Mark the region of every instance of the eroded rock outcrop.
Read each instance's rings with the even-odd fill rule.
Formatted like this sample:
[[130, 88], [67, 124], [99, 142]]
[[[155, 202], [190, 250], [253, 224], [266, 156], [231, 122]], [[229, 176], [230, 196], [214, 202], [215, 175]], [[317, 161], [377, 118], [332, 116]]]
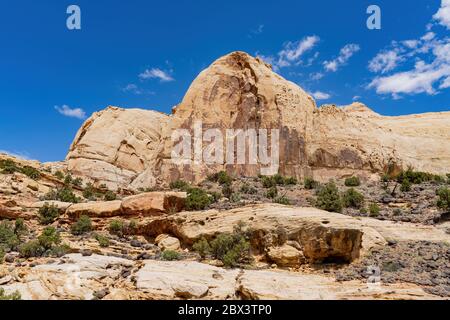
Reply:
[[396, 117], [383, 117], [358, 102], [346, 107], [326, 106], [318, 109], [313, 98], [295, 84], [284, 79], [272, 71], [271, 67], [259, 59], [242, 52], [234, 52], [217, 60], [197, 77], [190, 87], [180, 105], [175, 108], [171, 116], [151, 111], [110, 107], [90, 117], [77, 134], [67, 157], [68, 167], [73, 173], [89, 177], [112, 188], [128, 188], [149, 187], [181, 178], [187, 180], [197, 182], [204, 179], [207, 175], [225, 169], [237, 175], [255, 176], [260, 173], [261, 165], [230, 165], [204, 164], [175, 165], [170, 158], [174, 143], [170, 138], [174, 129], [186, 129], [193, 133], [195, 121], [202, 121], [202, 130], [214, 128], [225, 134], [225, 129], [278, 129], [280, 133], [279, 150], [279, 172], [284, 175], [297, 177], [312, 176], [320, 180], [355, 174], [367, 175], [380, 172], [390, 167], [398, 168], [411, 166], [416, 169], [436, 173], [446, 173], [450, 165], [450, 113], [446, 112]]

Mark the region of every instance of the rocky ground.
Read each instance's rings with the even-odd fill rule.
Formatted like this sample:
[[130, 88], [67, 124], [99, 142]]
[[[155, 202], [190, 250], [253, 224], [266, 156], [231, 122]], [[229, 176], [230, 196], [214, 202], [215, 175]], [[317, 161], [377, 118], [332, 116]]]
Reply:
[[[84, 179], [77, 181], [67, 173], [63, 163], [43, 164], [0, 156], [0, 238], [4, 260], [0, 266], [0, 294], [9, 295], [19, 291], [21, 299], [438, 299], [450, 297], [450, 239], [448, 213], [437, 205], [439, 198], [436, 191], [447, 186], [446, 177], [412, 185], [408, 191], [402, 191], [395, 181], [361, 180], [358, 186], [348, 187], [344, 181], [335, 181], [339, 196], [353, 188], [363, 195], [364, 201], [357, 208], [344, 205], [341, 213], [329, 212], [318, 207], [321, 187], [315, 183], [289, 180], [270, 181], [262, 177], [231, 179], [227, 176], [212, 177], [199, 185], [197, 191], [181, 183], [156, 190], [120, 190], [113, 192], [100, 185]], [[367, 270], [372, 267], [379, 267], [381, 274], [376, 286], [369, 284]], [[16, 167], [5, 170], [5, 160], [12, 160]], [[56, 232], [42, 237], [52, 226]], [[43, 212], [52, 213], [47, 215], [48, 221], [43, 221]], [[49, 244], [44, 251], [38, 251], [45, 243]], [[45, 211], [49, 204], [56, 210]], [[14, 235], [17, 243], [8, 242]], [[375, 203], [379, 210], [370, 210]]]

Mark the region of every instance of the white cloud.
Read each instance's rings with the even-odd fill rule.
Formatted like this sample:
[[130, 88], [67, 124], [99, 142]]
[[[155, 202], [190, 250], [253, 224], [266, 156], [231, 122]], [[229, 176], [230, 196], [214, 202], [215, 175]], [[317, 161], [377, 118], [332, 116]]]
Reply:
[[139, 74], [139, 78], [142, 80], [152, 79], [154, 78], [158, 79], [162, 82], [169, 82], [174, 81], [174, 78], [167, 72], [157, 68], [153, 68], [151, 69], [146, 69], [143, 73]]
[[310, 75], [310, 78], [313, 80], [317, 81], [323, 78], [324, 76], [324, 74], [320, 72], [316, 72], [318, 73], [314, 73]]
[[410, 49], [415, 49], [419, 45], [420, 41], [416, 40], [406, 40], [402, 42], [403, 45]]
[[80, 108], [72, 108], [67, 105], [63, 105], [62, 107], [56, 106], [55, 107], [56, 110], [61, 114], [65, 116], [70, 117], [77, 118], [83, 120], [86, 118], [86, 114], [84, 110]]
[[326, 71], [332, 72], [336, 72], [341, 66], [345, 65], [348, 61], [354, 54], [360, 50], [360, 46], [356, 44], [348, 44], [342, 48], [339, 55], [336, 59], [329, 61], [325, 61], [323, 64]]
[[436, 34], [433, 32], [430, 32], [426, 33], [423, 37], [422, 35], [421, 40], [426, 41], [430, 41], [435, 38]]
[[326, 100], [332, 97], [331, 96], [331, 95], [327, 93], [319, 91], [317, 91], [313, 93], [309, 93], [317, 100]]
[[135, 84], [129, 84], [122, 88], [121, 87], [121, 91], [128, 93], [132, 93], [138, 95], [148, 94], [149, 95], [156, 94], [152, 91], [146, 90], [141, 88]]
[[361, 99], [361, 98], [362, 97], [357, 95], [352, 98], [353, 101], [357, 101]]
[[32, 160], [28, 153], [26, 152], [20, 152], [16, 151], [12, 152], [5, 150], [0, 150], [0, 154], [5, 154], [16, 158], [20, 158], [26, 160]]
[[263, 33], [264, 29], [265, 26], [262, 24], [260, 24], [256, 29], [250, 30], [250, 34], [247, 36], [250, 38], [252, 38], [253, 35], [259, 35]]
[[403, 58], [399, 55], [398, 50], [395, 49], [391, 50], [378, 53], [369, 63], [368, 69], [373, 72], [378, 72], [385, 73], [390, 71], [396, 68], [398, 64]]
[[289, 66], [293, 63], [299, 63], [301, 56], [312, 49], [320, 40], [319, 36], [312, 35], [314, 36], [309, 36], [300, 41], [296, 42], [288, 42], [284, 47], [278, 54], [279, 58], [276, 64], [280, 67], [284, 67]]
[[440, 24], [444, 26], [448, 29], [450, 29], [450, 0], [442, 0], [441, 6], [437, 13], [433, 16], [433, 19], [438, 20]]
[[450, 88], [450, 77], [447, 77], [441, 84], [439, 88], [442, 89]]

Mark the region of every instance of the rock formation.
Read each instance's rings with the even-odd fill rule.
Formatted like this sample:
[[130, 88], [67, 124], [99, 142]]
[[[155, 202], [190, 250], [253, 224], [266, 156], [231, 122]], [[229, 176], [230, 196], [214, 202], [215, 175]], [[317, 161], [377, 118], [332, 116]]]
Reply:
[[176, 165], [172, 162], [171, 155], [174, 145], [171, 138], [172, 132], [177, 129], [186, 129], [192, 132], [196, 121], [201, 121], [203, 131], [210, 128], [217, 128], [225, 135], [226, 129], [278, 129], [280, 133], [279, 152], [279, 174], [301, 178], [309, 175], [319, 180], [356, 174], [368, 177], [373, 173], [379, 173], [388, 168], [404, 168], [411, 165], [415, 169], [435, 173], [446, 173], [450, 165], [450, 113], [446, 112], [396, 117], [387, 117], [377, 114], [362, 104], [356, 103], [346, 107], [326, 106], [318, 108], [313, 98], [295, 84], [284, 79], [272, 71], [271, 66], [243, 52], [234, 52], [217, 60], [197, 77], [190, 87], [181, 103], [175, 108], [170, 116], [150, 111], [112, 107], [97, 113], [87, 120], [78, 133], [67, 156], [68, 169], [76, 174], [92, 177], [100, 183], [105, 183], [112, 188], [129, 188], [150, 187], [163, 182], [172, 181], [180, 178], [196, 182], [203, 180], [208, 174], [224, 169], [237, 175], [254, 176], [260, 173], [261, 165], [208, 165], [204, 163], [188, 165]]

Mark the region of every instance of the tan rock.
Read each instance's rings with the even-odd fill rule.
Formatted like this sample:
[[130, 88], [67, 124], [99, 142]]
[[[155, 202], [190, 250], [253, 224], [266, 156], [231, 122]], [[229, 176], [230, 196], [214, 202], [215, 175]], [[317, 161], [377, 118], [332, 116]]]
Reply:
[[235, 280], [239, 272], [238, 270], [232, 270], [230, 271], [196, 262], [183, 261], [181, 262], [167, 262], [148, 260], [145, 264], [136, 274], [136, 286], [138, 290], [148, 293], [156, 299], [171, 299], [175, 298], [194, 299], [233, 299], [235, 296]]
[[[181, 178], [195, 182], [203, 180], [210, 174], [225, 169], [236, 175], [255, 176], [261, 172], [261, 165], [175, 165], [171, 158], [174, 144], [179, 142], [170, 139], [175, 129], [186, 129], [193, 134], [193, 126], [196, 121], [202, 121], [203, 129], [216, 128], [225, 134], [226, 129], [280, 129], [280, 173], [287, 176], [303, 177], [310, 176], [324, 181], [357, 174], [368, 179], [390, 167], [398, 169], [410, 166], [418, 170], [442, 174], [450, 167], [450, 112], [394, 117], [381, 116], [359, 102], [343, 108], [331, 105], [318, 108], [313, 98], [295, 84], [284, 79], [272, 71], [271, 67], [258, 58], [254, 58], [243, 52], [233, 52], [217, 60], [199, 75], [191, 85], [183, 100], [174, 110], [171, 117], [155, 112], [135, 109], [128, 110], [112, 107], [94, 114], [80, 129], [67, 157], [69, 170], [81, 176], [88, 176], [101, 183], [105, 183], [111, 188], [134, 188], [154, 186]], [[210, 145], [203, 143], [203, 150]]]
[[121, 207], [122, 202], [119, 200], [114, 201], [104, 202], [94, 202], [73, 204], [66, 211], [67, 216], [71, 219], [76, 219], [83, 215], [96, 218], [109, 217], [119, 216], [123, 215]]
[[304, 257], [302, 252], [291, 246], [287, 245], [284, 245], [279, 247], [272, 247], [268, 249], [268, 256], [270, 260], [274, 262], [280, 267], [297, 267], [304, 262]]
[[122, 203], [122, 211], [127, 215], [139, 215], [143, 216], [160, 215], [164, 213], [174, 213], [182, 211], [185, 206], [185, 201], [187, 197], [187, 193], [183, 192], [149, 192], [125, 198]]
[[158, 236], [155, 240], [155, 242], [158, 246], [160, 248], [163, 250], [178, 250], [181, 248], [181, 244], [179, 240], [179, 239], [170, 236], [166, 234], [163, 234]]

